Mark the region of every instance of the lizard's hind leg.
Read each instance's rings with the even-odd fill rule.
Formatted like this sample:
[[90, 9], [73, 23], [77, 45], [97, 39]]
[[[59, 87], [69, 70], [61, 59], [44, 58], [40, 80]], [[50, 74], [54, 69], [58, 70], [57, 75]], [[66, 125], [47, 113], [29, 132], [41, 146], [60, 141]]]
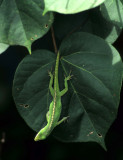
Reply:
[[69, 116], [65, 117], [64, 116], [62, 120], [61, 118], [61, 120], [57, 122], [57, 125], [61, 124], [63, 122], [69, 118]]

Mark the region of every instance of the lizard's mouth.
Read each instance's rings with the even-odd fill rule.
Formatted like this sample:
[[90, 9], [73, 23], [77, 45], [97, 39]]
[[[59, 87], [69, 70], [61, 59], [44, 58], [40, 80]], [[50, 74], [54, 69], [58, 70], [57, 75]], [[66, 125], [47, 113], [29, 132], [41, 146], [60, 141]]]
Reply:
[[38, 133], [34, 139], [34, 141], [37, 141], [46, 139], [46, 136], [41, 134], [41, 132], [39, 135]]

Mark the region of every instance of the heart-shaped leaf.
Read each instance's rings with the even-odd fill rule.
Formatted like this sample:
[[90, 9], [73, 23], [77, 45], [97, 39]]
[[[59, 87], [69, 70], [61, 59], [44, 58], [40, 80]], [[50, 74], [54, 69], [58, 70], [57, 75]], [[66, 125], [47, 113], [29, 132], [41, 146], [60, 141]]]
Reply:
[[53, 22], [53, 18], [52, 13], [50, 13], [44, 16], [42, 16], [43, 11], [44, 7], [44, 3], [43, 0], [20, 0], [22, 1], [17, 0], [13, 0], [7, 1], [9, 0], [3, 0], [0, 4], [0, 43], [3, 43], [11, 45], [19, 45], [27, 47], [27, 48], [31, 54], [31, 44], [36, 40], [46, 34], [49, 29], [52, 22]]
[[64, 72], [67, 74], [71, 71], [73, 75], [73, 78], [70, 84], [71, 88], [69, 88], [69, 92], [71, 92], [71, 98], [66, 96], [66, 100], [64, 104], [65, 112], [70, 117], [68, 121], [65, 125], [60, 125], [58, 129], [57, 127], [54, 132], [55, 137], [63, 141], [72, 142], [80, 142], [95, 141], [101, 144], [105, 148], [104, 142], [104, 138], [110, 126], [116, 117], [119, 101], [121, 84], [122, 80], [122, 76], [123, 68], [121, 59], [118, 53], [114, 47], [108, 44], [100, 38], [86, 33], [75, 33], [67, 39], [63, 41], [60, 48], [60, 52], [62, 56], [61, 61]]
[[73, 0], [56, 0], [58, 1], [54, 0], [44, 0], [45, 5], [45, 9], [43, 13], [44, 14], [49, 11], [53, 11], [66, 14], [71, 14], [76, 13], [89, 9], [93, 8], [99, 5], [105, 1], [106, 0], [90, 0], [92, 1], [88, 0], [75, 0], [77, 1]]
[[[71, 142], [85, 142], [92, 141], [98, 143], [105, 148], [104, 139], [107, 132], [110, 126], [116, 117], [118, 108], [120, 91], [122, 78], [122, 62], [120, 57], [117, 51], [112, 46], [107, 43], [102, 39], [96, 36], [86, 33], [79, 32], [72, 35], [68, 38], [63, 41], [59, 50], [61, 56], [60, 60], [59, 73], [59, 81], [60, 89], [64, 89], [64, 75], [68, 75], [70, 71], [73, 76], [69, 83], [69, 91], [62, 98], [62, 110], [61, 117], [70, 116], [67, 122], [61, 124], [54, 129], [53, 134], [56, 138], [62, 141]], [[25, 57], [18, 67], [15, 75], [13, 89], [13, 94], [16, 105], [19, 112], [26, 122], [33, 130], [38, 131], [46, 125], [46, 114], [48, 110], [50, 102], [52, 101], [52, 97], [50, 96], [48, 87], [50, 79], [48, 75], [48, 71], [51, 71], [51, 67], [54, 70], [55, 61], [56, 57], [54, 53], [44, 50], [35, 51], [31, 56]]]

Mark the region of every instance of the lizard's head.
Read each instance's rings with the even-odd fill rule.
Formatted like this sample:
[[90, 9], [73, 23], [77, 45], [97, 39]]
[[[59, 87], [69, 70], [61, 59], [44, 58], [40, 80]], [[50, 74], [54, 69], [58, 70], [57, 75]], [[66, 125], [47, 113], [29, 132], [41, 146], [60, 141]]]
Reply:
[[36, 141], [42, 140], [46, 139], [46, 136], [43, 134], [39, 132], [34, 139]]

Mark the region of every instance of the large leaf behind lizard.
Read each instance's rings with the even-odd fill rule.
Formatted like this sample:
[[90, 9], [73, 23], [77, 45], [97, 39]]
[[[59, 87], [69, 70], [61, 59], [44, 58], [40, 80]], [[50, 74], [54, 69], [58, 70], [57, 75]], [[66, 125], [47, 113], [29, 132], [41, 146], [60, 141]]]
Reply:
[[[90, 141], [97, 142], [105, 148], [104, 139], [107, 132], [112, 123], [116, 117], [118, 108], [120, 91], [122, 78], [122, 62], [119, 54], [114, 47], [110, 45], [102, 39], [96, 36], [86, 33], [79, 32], [72, 35], [68, 38], [63, 41], [61, 45], [60, 50], [61, 57], [59, 69], [59, 81], [60, 89], [64, 89], [64, 74], [68, 75], [71, 71], [73, 75], [72, 79], [69, 83], [69, 89], [67, 93], [62, 98], [62, 111], [61, 118], [66, 116], [70, 116], [67, 122], [61, 124], [53, 130], [53, 134], [56, 138], [62, 141], [69, 142], [86, 142]], [[52, 99], [49, 94], [48, 87], [49, 83], [48, 70], [54, 70], [55, 61], [56, 57], [54, 53], [44, 50], [39, 50], [41, 51], [36, 51], [30, 56], [25, 57], [18, 67], [15, 74], [13, 90], [14, 99], [18, 110], [20, 114], [26, 122], [33, 130], [38, 131], [46, 125], [46, 114], [48, 110], [49, 105]]]

